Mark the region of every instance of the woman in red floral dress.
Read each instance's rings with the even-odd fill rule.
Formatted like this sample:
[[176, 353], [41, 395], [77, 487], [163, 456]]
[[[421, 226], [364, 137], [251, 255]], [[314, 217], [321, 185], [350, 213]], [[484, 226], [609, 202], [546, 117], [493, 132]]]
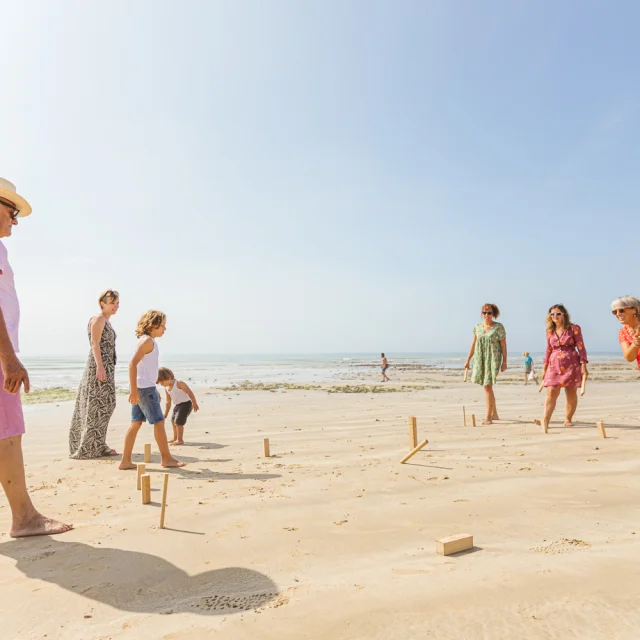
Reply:
[[566, 415], [565, 426], [573, 426], [572, 421], [578, 402], [578, 389], [582, 383], [582, 379], [588, 377], [587, 362], [587, 355], [580, 327], [571, 323], [570, 315], [564, 305], [560, 304], [550, 308], [547, 318], [547, 347], [544, 359], [543, 384], [547, 389], [544, 412], [543, 423], [546, 431], [555, 408], [561, 389], [565, 388], [566, 402]]

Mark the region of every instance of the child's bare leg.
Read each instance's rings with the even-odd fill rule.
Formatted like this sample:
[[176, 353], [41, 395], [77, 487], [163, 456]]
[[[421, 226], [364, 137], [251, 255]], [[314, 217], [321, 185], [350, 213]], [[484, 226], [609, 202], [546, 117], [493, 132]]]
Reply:
[[180, 462], [174, 458], [170, 452], [166, 436], [165, 425], [165, 421], [163, 420], [154, 425], [154, 434], [161, 456], [161, 463], [163, 467], [180, 467], [185, 466], [185, 462]]
[[177, 439], [175, 443], [177, 445], [183, 445], [184, 443], [184, 425], [176, 425], [177, 433]]
[[121, 470], [125, 470], [136, 469], [136, 465], [132, 463], [131, 457], [137, 434], [142, 424], [141, 420], [140, 422], [132, 422], [125, 436], [122, 458], [119, 468]]
[[169, 444], [173, 444], [174, 443], [178, 440], [178, 436], [175, 422], [172, 421], [173, 432], [173, 436], [172, 440], [169, 441]]

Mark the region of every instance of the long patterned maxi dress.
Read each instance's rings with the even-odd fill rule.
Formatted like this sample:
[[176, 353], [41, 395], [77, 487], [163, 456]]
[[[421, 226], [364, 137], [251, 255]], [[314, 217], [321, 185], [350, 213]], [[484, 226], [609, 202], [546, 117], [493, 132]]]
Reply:
[[501, 323], [496, 322], [485, 333], [483, 323], [481, 322], [474, 326], [474, 333], [476, 337], [476, 344], [473, 359], [472, 382], [486, 386], [495, 384], [502, 364], [502, 353], [500, 341], [506, 338], [506, 331]]
[[110, 450], [106, 443], [106, 435], [109, 422], [116, 405], [115, 375], [116, 355], [115, 343], [116, 335], [110, 324], [106, 321], [100, 341], [100, 351], [106, 375], [106, 382], [99, 382], [96, 377], [97, 369], [95, 359], [91, 350], [78, 391], [69, 437], [70, 457], [74, 459], [86, 459], [102, 457], [108, 454]]

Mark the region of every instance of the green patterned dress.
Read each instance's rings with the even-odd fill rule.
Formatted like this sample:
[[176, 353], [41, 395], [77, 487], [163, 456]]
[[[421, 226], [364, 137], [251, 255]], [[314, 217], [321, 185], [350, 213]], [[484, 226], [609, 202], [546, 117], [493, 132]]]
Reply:
[[472, 382], [485, 386], [495, 384], [502, 364], [502, 353], [500, 341], [506, 338], [506, 332], [503, 325], [497, 322], [485, 333], [483, 323], [481, 322], [474, 326], [474, 333], [476, 337], [476, 344], [473, 359]]

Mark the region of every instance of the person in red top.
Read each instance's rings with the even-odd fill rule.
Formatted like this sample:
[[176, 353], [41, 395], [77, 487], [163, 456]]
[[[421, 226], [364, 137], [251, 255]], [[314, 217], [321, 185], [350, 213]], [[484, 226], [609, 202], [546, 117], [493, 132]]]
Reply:
[[619, 331], [618, 338], [621, 345], [623, 356], [628, 362], [632, 362], [636, 361], [640, 370], [640, 300], [633, 296], [624, 296], [616, 299], [611, 304], [612, 312], [617, 318], [619, 322], [623, 325]]
[[581, 385], [583, 379], [588, 377], [587, 365], [588, 361], [580, 327], [572, 322], [569, 314], [565, 306], [561, 304], [550, 307], [547, 318], [547, 345], [543, 370], [543, 384], [547, 389], [543, 421], [547, 429], [562, 388], [566, 392], [566, 417], [564, 425], [568, 427], [573, 426], [572, 420], [578, 404], [578, 389]]

